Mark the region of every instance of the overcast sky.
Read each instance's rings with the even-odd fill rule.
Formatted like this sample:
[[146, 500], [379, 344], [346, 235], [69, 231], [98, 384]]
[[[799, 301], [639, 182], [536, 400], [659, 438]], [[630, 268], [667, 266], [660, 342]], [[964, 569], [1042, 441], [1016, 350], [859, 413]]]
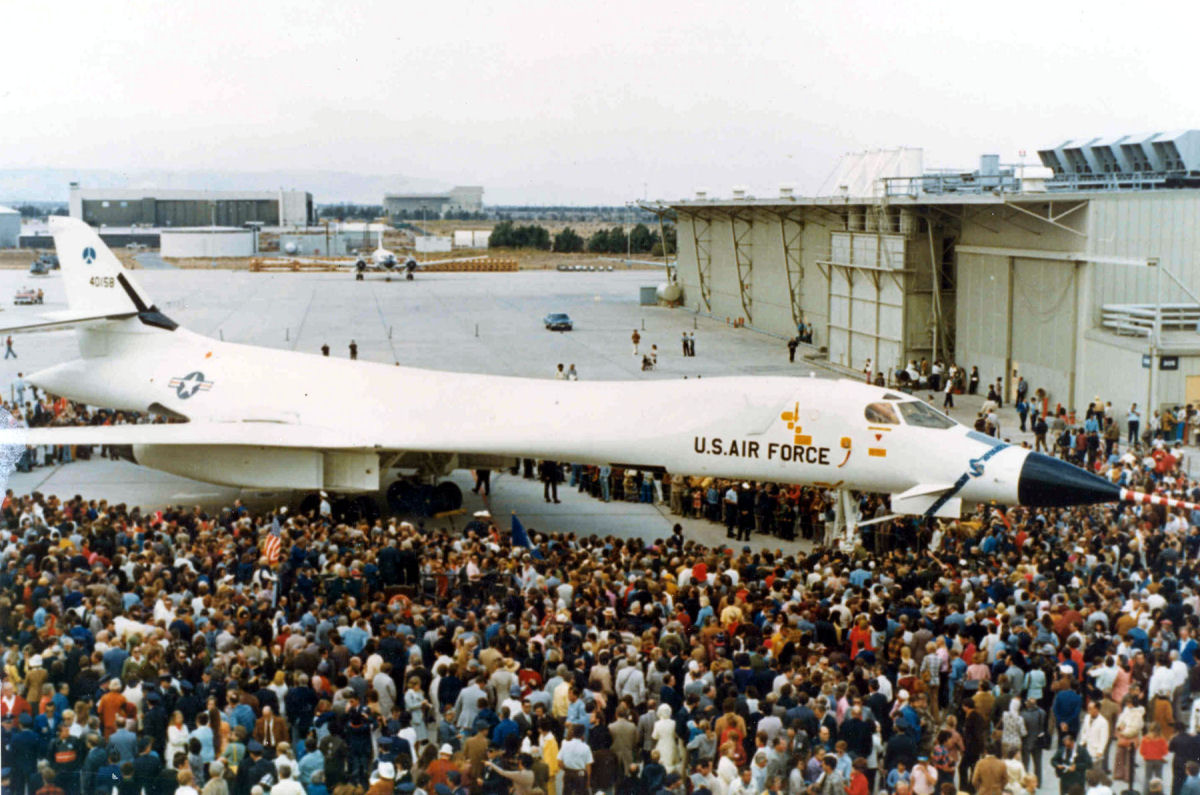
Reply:
[[1195, 87], [1198, 4], [901, 2], [645, 2], [352, 2], [68, 2], [4, 4], [5, 35], [0, 60], [0, 169], [38, 167], [256, 170], [323, 169], [404, 176], [425, 184], [481, 184], [487, 203], [619, 203], [641, 197], [681, 198], [701, 186], [726, 197], [734, 184], [770, 196], [784, 183], [810, 194], [822, 187], [842, 153], [898, 145], [924, 147], [926, 166], [973, 167], [980, 153], [997, 152], [1005, 162], [1070, 137], [1200, 126], [1200, 93]]

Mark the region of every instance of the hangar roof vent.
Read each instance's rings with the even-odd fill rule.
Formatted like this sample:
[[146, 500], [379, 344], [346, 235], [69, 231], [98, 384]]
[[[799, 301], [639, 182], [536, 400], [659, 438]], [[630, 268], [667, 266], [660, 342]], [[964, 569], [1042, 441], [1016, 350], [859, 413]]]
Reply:
[[1049, 190], [1145, 189], [1189, 187], [1200, 187], [1200, 130], [1180, 130], [1176, 131], [1130, 134], [1105, 138], [1073, 139], [1039, 151], [1038, 155], [1043, 165], [1052, 170], [1054, 177], [1046, 183]]

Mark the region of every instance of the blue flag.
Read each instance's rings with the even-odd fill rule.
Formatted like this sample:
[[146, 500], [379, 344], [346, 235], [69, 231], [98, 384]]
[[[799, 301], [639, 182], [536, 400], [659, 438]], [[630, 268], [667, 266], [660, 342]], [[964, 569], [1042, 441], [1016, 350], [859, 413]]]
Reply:
[[533, 545], [527, 532], [517, 516], [513, 512], [511, 522], [511, 540], [514, 546], [523, 547], [530, 550], [533, 556], [539, 559], [543, 558], [542, 554]]
[[525, 529], [517, 516], [513, 512], [511, 520], [511, 540], [514, 545], [523, 547], [528, 549], [532, 549], [532, 543]]

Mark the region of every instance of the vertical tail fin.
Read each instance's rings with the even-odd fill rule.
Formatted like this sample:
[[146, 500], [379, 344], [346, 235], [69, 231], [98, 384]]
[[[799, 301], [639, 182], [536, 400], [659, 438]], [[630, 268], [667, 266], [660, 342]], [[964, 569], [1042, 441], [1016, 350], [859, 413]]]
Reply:
[[56, 216], [50, 219], [50, 226], [59, 259], [69, 306], [73, 312], [85, 312], [92, 315], [124, 315], [157, 311], [135, 280], [91, 227], [77, 219]]

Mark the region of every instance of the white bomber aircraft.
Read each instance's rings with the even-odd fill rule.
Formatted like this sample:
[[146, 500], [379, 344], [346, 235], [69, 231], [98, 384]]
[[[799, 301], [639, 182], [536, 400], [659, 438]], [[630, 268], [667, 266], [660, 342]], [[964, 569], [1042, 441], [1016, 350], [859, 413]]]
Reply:
[[[890, 494], [894, 514], [957, 517], [964, 502], [1053, 506], [1132, 500], [1188, 505], [1163, 497], [1135, 494], [1058, 459], [1003, 443], [962, 426], [918, 399], [854, 381], [785, 377], [743, 377], [625, 382], [570, 382], [429, 371], [216, 341], [184, 329], [160, 312], [91, 228], [77, 219], [51, 218], [70, 309], [34, 323], [1, 330], [74, 327], [81, 358], [34, 373], [27, 379], [48, 392], [97, 406], [157, 413], [186, 423], [0, 430], [2, 444], [103, 444], [129, 448], [136, 463], [198, 480], [253, 489], [329, 490], [346, 495], [368, 495], [386, 487], [391, 501], [411, 498], [407, 481], [391, 482], [397, 469], [414, 470], [428, 484], [455, 469], [510, 465], [518, 457], [630, 466], [739, 479], [813, 484], [838, 489], [847, 505], [849, 489]], [[423, 491], [426, 509], [457, 508], [462, 496], [450, 481]], [[397, 413], [395, 395], [404, 394], [403, 411]]]

